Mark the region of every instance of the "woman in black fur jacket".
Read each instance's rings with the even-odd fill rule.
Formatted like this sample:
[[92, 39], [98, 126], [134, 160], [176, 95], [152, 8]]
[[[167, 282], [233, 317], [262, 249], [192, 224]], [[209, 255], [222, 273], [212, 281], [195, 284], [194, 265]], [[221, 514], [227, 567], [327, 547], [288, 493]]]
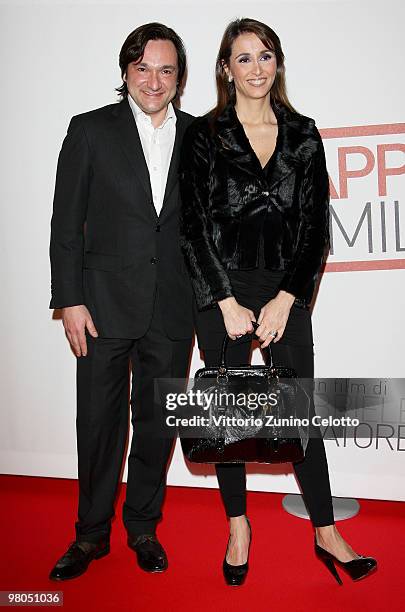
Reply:
[[[300, 378], [313, 378], [313, 347], [310, 305], [319, 271], [328, 245], [329, 205], [329, 184], [322, 142], [314, 120], [297, 113], [291, 105], [286, 94], [284, 58], [278, 36], [266, 25], [251, 19], [241, 19], [229, 24], [223, 37], [216, 64], [218, 99], [216, 109], [197, 119], [188, 129], [183, 142], [180, 181], [182, 203], [181, 226], [182, 249], [195, 294], [197, 335], [206, 366], [218, 365], [221, 345], [225, 332], [234, 341], [228, 350], [228, 363], [233, 366], [249, 360], [254, 320], [259, 324], [256, 333], [263, 349], [272, 342], [272, 351], [276, 362], [295, 369]], [[341, 536], [335, 527], [328, 470], [323, 440], [321, 436], [309, 439], [304, 460], [293, 464], [316, 535], [315, 550], [333, 572], [335, 560], [355, 579], [363, 577], [376, 567], [375, 559], [358, 556]], [[248, 553], [250, 541], [250, 525], [246, 517], [246, 480], [244, 464], [217, 464], [216, 471], [230, 526], [230, 537], [223, 565], [226, 582], [233, 585], [242, 584], [248, 571]]]

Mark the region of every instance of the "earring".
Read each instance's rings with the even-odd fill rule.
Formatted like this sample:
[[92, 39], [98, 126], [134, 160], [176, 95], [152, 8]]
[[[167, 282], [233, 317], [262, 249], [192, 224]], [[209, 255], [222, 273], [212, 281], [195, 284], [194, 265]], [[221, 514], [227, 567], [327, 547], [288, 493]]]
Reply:
[[233, 80], [233, 76], [232, 75], [228, 75], [228, 80], [230, 84]]

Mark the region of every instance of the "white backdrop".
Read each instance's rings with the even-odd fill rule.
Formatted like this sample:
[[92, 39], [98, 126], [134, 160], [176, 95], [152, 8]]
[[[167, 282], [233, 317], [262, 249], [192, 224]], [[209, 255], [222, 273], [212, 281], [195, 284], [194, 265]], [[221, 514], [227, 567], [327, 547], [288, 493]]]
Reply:
[[[49, 228], [57, 156], [71, 116], [115, 101], [114, 88], [120, 84], [118, 53], [127, 34], [141, 23], [158, 20], [171, 26], [184, 38], [189, 58], [189, 76], [181, 108], [199, 116], [215, 104], [213, 68], [220, 39], [226, 24], [235, 16], [249, 16], [269, 23], [280, 36], [285, 51], [290, 100], [301, 113], [314, 117], [323, 134], [331, 180], [337, 192], [331, 202], [334, 212], [334, 250], [323, 278], [313, 316], [317, 377], [402, 377], [403, 373], [405, 258], [404, 161], [403, 66], [405, 9], [402, 2], [319, 1], [245, 2], [205, 0], [203, 4], [190, 2], [76, 2], [1, 2], [1, 155], [2, 179], [0, 185], [2, 213], [1, 236], [1, 387], [0, 472], [13, 474], [76, 477], [75, 406], [75, 360], [67, 345], [60, 320], [55, 322], [48, 307], [50, 280], [48, 256]], [[404, 500], [404, 454], [385, 445], [360, 449], [349, 439], [346, 449], [327, 441], [333, 495]], [[249, 467], [248, 488], [255, 490], [298, 492], [294, 476], [285, 468]], [[169, 470], [169, 484], [217, 487], [212, 470], [186, 466], [178, 447]], [[354, 245], [348, 247], [342, 227], [350, 242], [365, 211]], [[192, 372], [202, 364], [196, 348], [193, 353]], [[389, 172], [384, 190], [384, 167], [399, 169]], [[345, 194], [345, 173], [361, 175], [349, 178]], [[354, 130], [332, 130], [351, 126], [361, 126]], [[382, 231], [382, 208], [386, 212]], [[261, 361], [256, 351], [254, 361]]]

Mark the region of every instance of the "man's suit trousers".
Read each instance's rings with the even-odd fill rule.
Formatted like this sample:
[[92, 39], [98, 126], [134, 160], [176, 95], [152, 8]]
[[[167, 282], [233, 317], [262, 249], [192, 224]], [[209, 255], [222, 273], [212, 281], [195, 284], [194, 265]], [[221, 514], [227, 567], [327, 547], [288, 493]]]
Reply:
[[146, 334], [139, 339], [93, 338], [87, 332], [88, 355], [77, 359], [77, 428], [79, 495], [78, 520], [76, 524], [76, 536], [78, 540], [96, 542], [109, 537], [114, 510], [114, 504], [121, 475], [123, 458], [126, 447], [129, 421], [129, 390], [130, 372], [132, 368], [132, 390], [130, 396], [133, 434], [128, 463], [128, 472], [126, 498], [123, 509], [123, 520], [128, 533], [135, 535], [155, 532], [156, 525], [160, 518], [165, 488], [167, 463], [174, 440], [157, 434], [163, 413], [162, 408], [154, 399], [154, 378], [186, 378], [188, 370], [191, 340], [171, 340], [165, 332], [162, 316], [163, 305], [157, 290], [151, 322]]

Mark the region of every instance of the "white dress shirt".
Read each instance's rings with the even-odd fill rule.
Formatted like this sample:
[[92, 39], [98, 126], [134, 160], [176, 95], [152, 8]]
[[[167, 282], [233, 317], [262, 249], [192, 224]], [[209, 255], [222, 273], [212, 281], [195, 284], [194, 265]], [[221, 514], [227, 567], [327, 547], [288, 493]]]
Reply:
[[146, 163], [149, 171], [150, 180], [154, 205], [158, 216], [162, 208], [168, 173], [174, 145], [176, 130], [176, 116], [172, 103], [168, 105], [166, 116], [162, 123], [159, 127], [155, 128], [152, 123], [151, 117], [142, 111], [129, 94], [128, 100], [133, 113], [140, 138]]

